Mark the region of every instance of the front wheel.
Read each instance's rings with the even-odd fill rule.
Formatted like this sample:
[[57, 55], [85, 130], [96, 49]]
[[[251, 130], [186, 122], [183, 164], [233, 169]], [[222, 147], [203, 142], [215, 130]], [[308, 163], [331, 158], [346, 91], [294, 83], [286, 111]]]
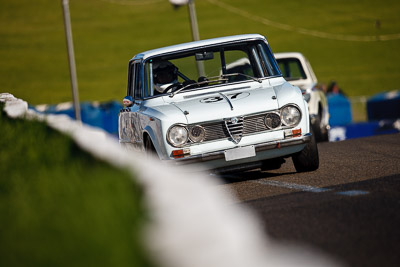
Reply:
[[319, 160], [318, 149], [314, 134], [311, 127], [310, 127], [312, 135], [311, 140], [309, 143], [307, 143], [303, 150], [293, 155], [292, 158], [293, 163], [297, 172], [307, 172], [317, 170], [319, 167]]
[[155, 148], [150, 138], [151, 137], [147, 137], [146, 139], [145, 137], [145, 153], [148, 155], [157, 155]]

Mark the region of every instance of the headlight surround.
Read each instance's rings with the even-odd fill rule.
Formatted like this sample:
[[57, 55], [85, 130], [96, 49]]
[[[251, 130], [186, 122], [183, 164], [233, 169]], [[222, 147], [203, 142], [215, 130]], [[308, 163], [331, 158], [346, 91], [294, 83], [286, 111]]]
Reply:
[[189, 131], [189, 137], [191, 141], [195, 143], [204, 141], [205, 135], [205, 131], [203, 127], [198, 125], [191, 127]]
[[300, 110], [296, 106], [290, 105], [286, 106], [281, 109], [281, 119], [284, 125], [291, 127], [295, 126], [300, 123], [301, 119], [301, 114]]
[[188, 131], [186, 127], [182, 125], [174, 125], [169, 128], [167, 135], [168, 142], [173, 146], [176, 147], [181, 147], [185, 145], [187, 143], [188, 139]]

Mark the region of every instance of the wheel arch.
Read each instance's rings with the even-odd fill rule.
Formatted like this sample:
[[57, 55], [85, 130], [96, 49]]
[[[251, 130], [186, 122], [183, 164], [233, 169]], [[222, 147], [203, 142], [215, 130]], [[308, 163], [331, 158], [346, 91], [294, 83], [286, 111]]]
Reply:
[[163, 151], [160, 145], [159, 138], [158, 140], [157, 136], [151, 127], [146, 127], [143, 132], [142, 134], [143, 146], [144, 152], [146, 149], [146, 142], [149, 141], [151, 142], [155, 153], [157, 154], [160, 159], [164, 159], [163, 155], [166, 154], [161, 152]]

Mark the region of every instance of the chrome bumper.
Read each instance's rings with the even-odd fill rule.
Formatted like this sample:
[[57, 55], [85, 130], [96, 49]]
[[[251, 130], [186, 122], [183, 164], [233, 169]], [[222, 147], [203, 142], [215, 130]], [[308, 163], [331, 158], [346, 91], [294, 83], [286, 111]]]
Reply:
[[[312, 134], [308, 133], [300, 137], [294, 137], [287, 139], [276, 141], [267, 142], [254, 145], [255, 147], [256, 153], [268, 150], [278, 149], [298, 145], [305, 144], [311, 141]], [[225, 150], [221, 150], [219, 151], [186, 157], [173, 160], [179, 165], [186, 164], [198, 163], [225, 158]]]

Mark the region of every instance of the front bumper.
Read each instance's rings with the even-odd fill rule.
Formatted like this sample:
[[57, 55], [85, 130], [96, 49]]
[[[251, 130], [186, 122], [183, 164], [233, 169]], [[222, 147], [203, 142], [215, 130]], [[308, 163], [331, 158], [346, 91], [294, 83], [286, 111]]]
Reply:
[[[286, 139], [268, 142], [258, 144], [254, 145], [256, 153], [263, 152], [269, 150], [279, 149], [287, 147], [295, 146], [305, 144], [311, 141], [312, 135], [313, 134], [309, 133], [299, 137], [293, 137], [289, 139]], [[224, 159], [225, 157], [225, 150], [222, 150], [214, 152], [180, 158], [173, 160], [180, 165], [185, 164], [202, 163], [210, 161]]]

